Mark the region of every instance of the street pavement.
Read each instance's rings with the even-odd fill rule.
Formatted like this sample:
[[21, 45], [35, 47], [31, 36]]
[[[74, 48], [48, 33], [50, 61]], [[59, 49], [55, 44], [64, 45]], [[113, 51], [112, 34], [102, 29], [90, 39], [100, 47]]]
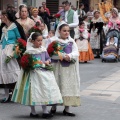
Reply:
[[[81, 63], [79, 64], [80, 68], [81, 86], [81, 106], [79, 107], [72, 107], [71, 110], [73, 112], [76, 114], [76, 117], [67, 117], [62, 115], [63, 107], [61, 106], [60, 105], [57, 109], [57, 114], [51, 119], [54, 120], [101, 120], [120, 120], [120, 62], [116, 63], [102, 63], [100, 59], [96, 59], [93, 61], [91, 61], [85, 64], [86, 63]], [[0, 102], [0, 120], [31, 120], [33, 119], [29, 117], [30, 111], [30, 110], [29, 106], [25, 106], [14, 103], [10, 103], [2, 104]], [[37, 113], [41, 115], [42, 114], [42, 110], [40, 106], [37, 106], [36, 109]], [[43, 119], [41, 117], [38, 119], [35, 120]], [[50, 107], [48, 107], [48, 110], [50, 110]], [[0, 92], [3, 93], [2, 89]]]

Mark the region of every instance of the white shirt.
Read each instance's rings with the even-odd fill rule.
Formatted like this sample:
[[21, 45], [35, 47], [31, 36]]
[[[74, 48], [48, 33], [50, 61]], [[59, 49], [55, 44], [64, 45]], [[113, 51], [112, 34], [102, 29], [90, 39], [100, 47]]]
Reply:
[[[70, 28], [74, 28], [78, 26], [79, 22], [77, 13], [75, 12], [74, 11], [73, 19], [73, 23], [68, 24]], [[69, 21], [67, 19], [68, 11], [66, 11], [65, 14], [65, 22]]]

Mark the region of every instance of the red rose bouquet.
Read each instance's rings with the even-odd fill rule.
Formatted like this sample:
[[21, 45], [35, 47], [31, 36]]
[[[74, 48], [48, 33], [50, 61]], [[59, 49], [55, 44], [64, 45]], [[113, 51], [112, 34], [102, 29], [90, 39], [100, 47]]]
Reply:
[[33, 69], [33, 62], [32, 55], [28, 54], [24, 54], [21, 59], [20, 62], [21, 67], [25, 70], [29, 71], [29, 70]]
[[21, 56], [25, 51], [26, 50], [26, 46], [27, 42], [24, 40], [20, 38], [16, 41], [16, 42], [13, 48], [13, 54], [12, 52], [11, 56], [7, 56], [6, 60], [4, 61], [7, 63], [13, 58], [17, 58]]
[[62, 62], [63, 58], [63, 55], [61, 54], [65, 52], [63, 50], [64, 46], [63, 48], [58, 41], [54, 41], [49, 45], [47, 50], [49, 55], [52, 57], [54, 55], [59, 56], [59, 57]]
[[36, 68], [41, 68], [47, 70], [53, 71], [53, 68], [51, 64], [47, 65], [44, 64], [40, 59], [41, 58], [37, 58], [33, 56], [30, 54], [24, 54], [21, 59], [20, 62], [21, 67], [26, 71], [28, 71], [32, 70]]

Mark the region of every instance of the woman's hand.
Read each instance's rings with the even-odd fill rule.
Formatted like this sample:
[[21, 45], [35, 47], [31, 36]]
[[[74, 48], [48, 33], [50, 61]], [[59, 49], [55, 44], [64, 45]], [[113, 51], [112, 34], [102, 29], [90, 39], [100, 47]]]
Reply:
[[46, 62], [43, 64], [48, 65], [50, 64], [50, 61], [44, 61]]

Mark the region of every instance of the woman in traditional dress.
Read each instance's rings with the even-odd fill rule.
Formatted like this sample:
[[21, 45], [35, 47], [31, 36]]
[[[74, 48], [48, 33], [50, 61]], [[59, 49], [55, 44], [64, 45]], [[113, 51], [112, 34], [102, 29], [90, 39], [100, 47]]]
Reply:
[[[12, 101], [17, 102], [21, 104], [26, 105], [31, 107], [31, 110], [30, 117], [38, 117], [37, 113], [36, 115], [35, 107], [36, 105], [40, 105], [42, 106], [43, 112], [42, 118], [49, 118], [54, 116], [47, 111], [47, 106], [45, 105], [60, 104], [63, 102], [58, 85], [57, 85], [53, 71], [51, 71], [45, 68], [45, 66], [49, 66], [51, 62], [51, 60], [48, 54], [46, 49], [42, 46], [42, 42], [43, 38], [42, 39], [42, 34], [38, 33], [32, 33], [27, 42], [27, 48], [24, 54], [31, 55], [32, 63], [33, 64], [27, 63], [25, 63], [26, 64], [30, 64], [32, 68], [31, 69], [27, 67], [23, 67], [24, 65], [25, 59], [26, 58], [21, 58], [21, 63], [23, 63], [23, 64], [21, 64], [22, 67], [20, 76], [15, 88], [14, 91], [12, 98]], [[29, 58], [25, 60], [29, 62]]]
[[[77, 46], [75, 42], [75, 40], [70, 37], [70, 29], [68, 25], [64, 22], [61, 22], [58, 26], [57, 30], [56, 35], [58, 38], [56, 39], [62, 47], [64, 47], [63, 51], [64, 51], [65, 54], [62, 61], [61, 61], [53, 55], [52, 59], [52, 63], [54, 68], [54, 72], [56, 79], [57, 82], [61, 93], [63, 98], [63, 106], [65, 106], [65, 108], [63, 112], [64, 115], [69, 116], [75, 116], [75, 114], [70, 112], [70, 106], [74, 106], [75, 107], [80, 106], [80, 83], [79, 68], [79, 64], [78, 60], [79, 54]], [[51, 109], [51, 113], [53, 113], [53, 115], [56, 111], [56, 106], [53, 106]], [[49, 46], [48, 47], [49, 49]], [[72, 62], [73, 61], [75, 62]]]
[[[23, 28], [16, 22], [14, 21], [16, 20], [15, 17], [15, 13], [11, 10], [7, 11], [2, 11], [2, 16], [1, 21], [2, 19], [2, 25], [0, 29], [0, 38], [1, 36], [0, 45], [0, 69], [1, 67], [0, 72], [0, 88], [4, 88], [5, 92], [5, 95], [3, 101], [2, 99], [2, 103], [9, 102], [10, 100], [9, 91], [10, 89], [14, 89], [14, 87], [19, 75], [20, 69], [19, 65], [17, 61], [13, 56], [13, 48], [16, 43], [18, 38], [22, 38], [25, 39], [25, 36]], [[11, 61], [10, 59], [9, 63], [6, 63], [6, 59], [9, 57], [11, 57]]]
[[28, 17], [28, 11], [26, 5], [21, 5], [19, 8], [19, 13], [20, 11], [19, 15], [20, 13], [20, 18], [18, 19], [17, 20], [18, 23], [22, 26], [27, 37], [28, 37], [28, 32], [35, 24], [35, 22], [31, 19]]
[[42, 19], [38, 14], [38, 9], [37, 8], [33, 8], [32, 11], [32, 16], [31, 16], [35, 22], [39, 21], [40, 23], [44, 21]]
[[109, 21], [108, 25], [109, 29], [113, 29], [120, 30], [120, 16], [119, 16], [117, 8], [113, 8], [111, 12], [112, 14], [109, 20]]
[[103, 46], [103, 38], [104, 40], [102, 32], [103, 28], [103, 21], [101, 17], [100, 16], [100, 12], [99, 11], [95, 11], [94, 14], [94, 16], [90, 25], [90, 43], [92, 48], [96, 55], [95, 59], [96, 58], [100, 58], [100, 54], [102, 54]]

